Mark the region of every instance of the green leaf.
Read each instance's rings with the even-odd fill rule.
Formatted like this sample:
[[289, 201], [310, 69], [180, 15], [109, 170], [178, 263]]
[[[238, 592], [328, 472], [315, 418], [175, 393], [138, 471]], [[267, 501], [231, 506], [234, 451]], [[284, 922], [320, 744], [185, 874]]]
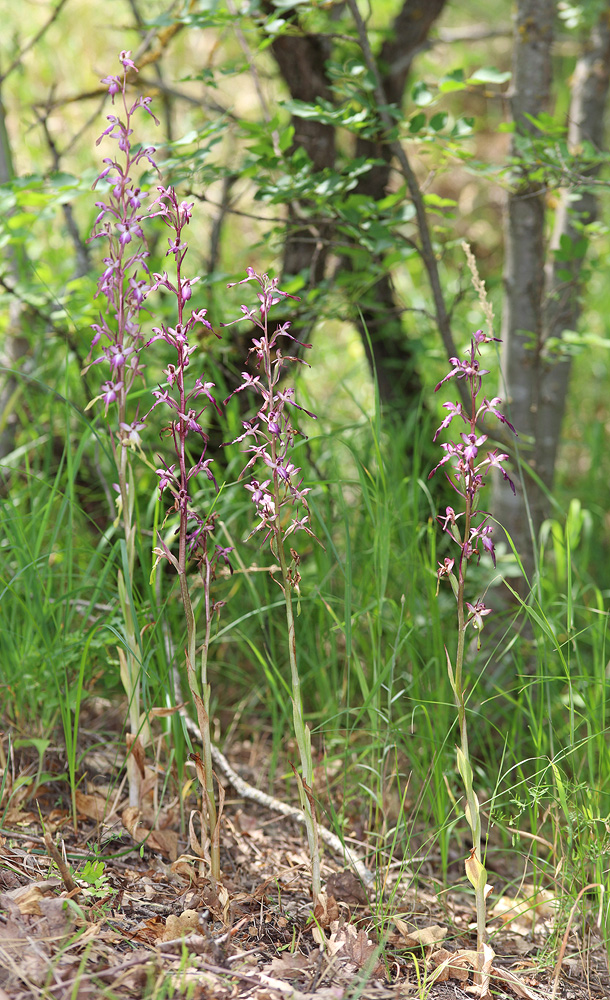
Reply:
[[524, 112], [523, 117], [538, 129], [543, 134], [555, 140], [564, 138], [566, 134], [566, 126], [564, 120], [556, 118], [546, 112], [542, 112], [537, 116]]
[[439, 131], [444, 128], [447, 122], [448, 116], [446, 112], [438, 112], [430, 118], [429, 125], [434, 131]]
[[451, 137], [458, 139], [471, 135], [474, 127], [474, 118], [469, 116], [465, 116], [457, 119], [451, 131]]
[[265, 23], [265, 30], [268, 34], [272, 35], [279, 34], [286, 27], [287, 23], [284, 19], [280, 18], [276, 18]]
[[457, 203], [455, 200], [441, 197], [432, 192], [430, 192], [424, 195], [424, 201], [428, 207], [441, 209], [457, 207]]
[[280, 137], [280, 141], [279, 145], [282, 152], [286, 152], [293, 143], [295, 128], [291, 125], [284, 129]]
[[557, 278], [562, 282], [570, 282], [574, 280], [574, 275], [569, 271], [565, 269], [559, 269], [556, 273]]
[[422, 81], [418, 81], [414, 86], [412, 90], [412, 99], [415, 104], [421, 107], [427, 106], [433, 103], [434, 99], [434, 94], [429, 89], [426, 83]]
[[458, 770], [462, 779], [465, 788], [468, 793], [472, 790], [473, 782], [473, 774], [471, 765], [460, 747], [456, 747], [456, 754]]
[[580, 260], [585, 257], [588, 247], [588, 241], [585, 237], [574, 241], [568, 234], [563, 234], [560, 238], [560, 246], [555, 252], [555, 260], [562, 262], [568, 262], [576, 260]]
[[393, 249], [392, 251], [384, 256], [384, 266], [389, 269], [397, 265], [402, 264], [407, 260], [413, 257], [418, 252], [411, 246], [406, 245]]
[[404, 199], [404, 185], [399, 191], [393, 192], [377, 202], [377, 207], [380, 212], [385, 212], [397, 205]]
[[54, 171], [49, 176], [49, 182], [51, 187], [55, 190], [59, 190], [72, 189], [80, 186], [80, 179], [73, 175], [62, 171]]
[[425, 126], [427, 121], [426, 115], [422, 112], [418, 112], [417, 114], [413, 115], [409, 121], [409, 132], [412, 134], [416, 134], [422, 130]]
[[310, 2], [310, 0], [272, 0], [272, 3], [275, 8], [284, 12], [299, 6], [304, 6]]
[[172, 148], [178, 148], [182, 146], [190, 145], [194, 143], [198, 140], [200, 134], [197, 130], [193, 129], [184, 135], [179, 138], [172, 143]]
[[469, 77], [468, 82], [478, 84], [494, 84], [499, 85], [509, 81], [512, 75], [510, 71], [503, 72], [498, 70], [493, 67], [482, 67]]
[[49, 739], [32, 737], [30, 738], [15, 738], [13, 746], [14, 744], [15, 749], [19, 749], [23, 747], [31, 746], [35, 748], [40, 757], [42, 757], [52, 742]]
[[416, 213], [415, 206], [410, 202], [405, 202], [392, 217], [392, 222], [402, 222], [402, 223], [410, 221], [415, 217]]
[[461, 91], [465, 89], [464, 73], [463, 69], [458, 68], [440, 79], [438, 86], [439, 92], [446, 93]]

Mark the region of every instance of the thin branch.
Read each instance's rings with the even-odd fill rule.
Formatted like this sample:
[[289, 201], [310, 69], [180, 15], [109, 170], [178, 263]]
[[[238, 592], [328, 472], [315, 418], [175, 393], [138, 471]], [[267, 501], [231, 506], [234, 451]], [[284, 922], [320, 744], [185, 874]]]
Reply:
[[19, 67], [24, 57], [37, 43], [44, 35], [58, 17], [61, 11], [67, 2], [67, 0], [60, 0], [47, 21], [22, 49], [8, 68], [0, 77], [0, 87], [10, 74]]
[[[271, 121], [271, 113], [261, 85], [260, 78], [251, 49], [243, 32], [236, 22], [235, 29], [235, 33], [239, 44], [247, 61], [255, 91], [257, 95], [264, 119], [267, 124]], [[271, 134], [274, 151], [277, 156], [281, 156], [280, 149], [280, 135], [276, 128]], [[238, 12], [232, 0], [227, 0], [227, 8], [232, 15], [237, 19]]]
[[[147, 29], [140, 13], [136, 0], [127, 0], [139, 32], [142, 37], [142, 44], [149, 44], [149, 37], [151, 34], [151, 29]], [[165, 133], [170, 143], [173, 139], [172, 104], [166, 91], [161, 91], [161, 96], [165, 120]], [[154, 63], [154, 70], [159, 84], [163, 84], [163, 77], [160, 62]]]
[[[135, 58], [141, 74], [131, 71], [127, 77], [128, 84], [134, 85], [139, 78], [142, 82], [141, 70], [145, 67], [158, 62], [174, 36], [185, 27], [185, 22], [175, 22], [160, 31], [153, 29], [148, 33], [137, 51]], [[107, 88], [97, 87], [92, 90], [68, 97], [54, 103], [52, 107], [54, 108], [84, 100], [101, 97], [107, 97]], [[157, 81], [148, 84], [148, 86], [156, 87], [165, 92], [169, 92], [168, 88]], [[183, 99], [195, 103], [201, 103], [183, 94], [179, 94]], [[158, 43], [157, 47], [152, 51], [148, 51], [156, 37]], [[190, 0], [189, 12], [195, 7], [196, 0]], [[172, 12], [173, 2], [168, 9], [168, 13]], [[60, 6], [67, 2], [67, 0], [61, 0]], [[11, 66], [7, 74], [15, 67]]]
[[[212, 101], [204, 101], [185, 92], [157, 80], [152, 79], [141, 74], [131, 82], [149, 90], [159, 92], [198, 107], [202, 107], [219, 115], [226, 117], [232, 121], [237, 122], [239, 118], [228, 109]], [[107, 87], [99, 87], [94, 89], [58, 99], [51, 104], [47, 102], [38, 104], [37, 107], [45, 107], [53, 110], [74, 103], [99, 98], [104, 103], [108, 95]], [[95, 115], [99, 114], [96, 110]]]
[[438, 31], [438, 37], [432, 40], [431, 44], [449, 44], [466, 42], [487, 40], [497, 38], [512, 38], [513, 31], [510, 24], [491, 27], [487, 24], [477, 24], [468, 26], [461, 26], [458, 28], [440, 28]]
[[169, 86], [160, 80], [152, 80], [140, 73], [139, 80], [140, 85], [150, 88], [152, 90], [157, 90], [162, 94], [175, 98], [198, 107], [202, 107], [217, 114], [227, 118], [235, 122], [239, 121], [239, 117], [225, 107], [213, 101], [208, 101], [195, 97], [177, 88]]
[[212, 224], [210, 238], [210, 246], [208, 262], [208, 275], [211, 275], [216, 269], [220, 256], [220, 243], [222, 230], [225, 218], [231, 211], [231, 195], [232, 189], [239, 176], [238, 174], [227, 174], [223, 179], [222, 185], [221, 200], [218, 210]]
[[[75, 250], [76, 262], [76, 277], [82, 277], [90, 271], [90, 248], [81, 238], [74, 216], [71, 203], [65, 202], [62, 206], [67, 229]], [[42, 115], [38, 109], [33, 109], [44, 134], [51, 156], [53, 170], [59, 171], [61, 164], [62, 155], [49, 128], [49, 114]]]

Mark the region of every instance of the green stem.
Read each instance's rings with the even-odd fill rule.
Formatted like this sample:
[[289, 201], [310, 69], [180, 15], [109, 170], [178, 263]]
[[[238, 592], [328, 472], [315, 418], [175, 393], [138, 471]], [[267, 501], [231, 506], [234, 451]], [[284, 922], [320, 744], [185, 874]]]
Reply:
[[299, 751], [304, 783], [307, 787], [300, 790], [301, 804], [304, 812], [308, 842], [312, 866], [312, 889], [314, 902], [319, 895], [321, 890], [320, 857], [315, 815], [310, 796], [313, 785], [313, 763], [311, 751], [311, 733], [304, 719], [296, 650], [296, 635], [292, 597], [292, 584], [290, 579], [281, 530], [279, 512], [276, 512], [276, 531], [277, 553], [282, 575], [287, 624], [289, 659], [290, 663], [294, 728]]
[[[277, 471], [277, 442], [272, 434], [271, 445], [273, 492], [275, 508], [273, 523], [273, 537], [282, 576], [282, 584], [286, 613], [294, 727], [302, 771], [302, 781], [306, 787], [300, 784], [299, 793], [304, 815], [312, 867], [312, 894], [315, 902], [321, 891], [320, 856], [315, 811], [313, 803], [313, 763], [311, 749], [311, 733], [304, 719], [299, 671], [297, 660], [296, 635], [292, 597], [293, 585], [286, 556], [280, 506], [282, 486]], [[273, 398], [274, 387], [267, 324], [267, 315], [265, 314], [264, 338], [266, 346], [264, 356], [265, 369], [269, 390], [269, 399]]]
[[[125, 631], [126, 649], [119, 652], [122, 666], [122, 679], [128, 699], [130, 730], [134, 740], [138, 738], [140, 731], [141, 700], [140, 695], [140, 646], [132, 611], [132, 585], [135, 562], [135, 538], [136, 532], [133, 515], [134, 509], [134, 495], [132, 471], [127, 448], [122, 445], [119, 438], [119, 454], [115, 455], [121, 502], [121, 517], [126, 549], [126, 560], [127, 580], [121, 569], [118, 573], [118, 590]], [[127, 759], [127, 770], [129, 790], [129, 801], [131, 806], [140, 806], [140, 774], [136, 759], [131, 752]]]
[[201, 656], [200, 691], [195, 672], [196, 648], [196, 623], [186, 574], [186, 514], [182, 513], [180, 518], [185, 520], [180, 530], [178, 568], [181, 596], [187, 628], [187, 648], [186, 653], [188, 682], [196, 704], [202, 745], [202, 755], [205, 777], [205, 789], [210, 841], [210, 870], [212, 878], [216, 880], [220, 879], [220, 859], [219, 842], [217, 834], [217, 814], [214, 790], [209, 717], [210, 687], [207, 677], [207, 663], [211, 629], [210, 597], [211, 571], [207, 555], [205, 559], [206, 573], [204, 584], [206, 619], [206, 627]]
[[458, 634], [454, 678], [454, 693], [457, 710], [461, 754], [463, 761], [458, 757], [458, 768], [465, 786], [466, 802], [466, 818], [471, 831], [474, 856], [481, 868], [477, 877], [472, 881], [475, 891], [475, 900], [477, 920], [477, 951], [478, 971], [481, 971], [484, 956], [483, 947], [486, 941], [486, 909], [485, 890], [486, 882], [485, 871], [482, 865], [481, 844], [481, 824], [479, 804], [473, 785], [473, 774], [469, 751], [466, 705], [466, 696], [463, 680], [463, 672], [467, 623], [464, 607], [467, 557], [465, 551], [466, 544], [469, 538], [473, 511], [471, 497], [467, 492], [464, 529], [458, 572], [457, 604]]
[[211, 871], [212, 878], [220, 879], [220, 850], [217, 826], [218, 819], [214, 792], [209, 713], [211, 687], [207, 675], [208, 654], [211, 634], [211, 615], [210, 602], [211, 568], [206, 551], [204, 588], [206, 620], [205, 635], [201, 655], [201, 688], [204, 711], [205, 724], [202, 728], [202, 744], [205, 773], [208, 812], [210, 832], [210, 849]]

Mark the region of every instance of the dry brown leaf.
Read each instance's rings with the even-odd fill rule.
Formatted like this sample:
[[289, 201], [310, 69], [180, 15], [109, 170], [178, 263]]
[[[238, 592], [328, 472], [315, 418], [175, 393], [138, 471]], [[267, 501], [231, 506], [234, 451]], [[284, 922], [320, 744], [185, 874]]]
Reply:
[[79, 934], [79, 946], [93, 940], [97, 940], [102, 938], [109, 941], [116, 941], [121, 939], [117, 932], [110, 931], [108, 932], [104, 930], [103, 922], [88, 922], [84, 931]]
[[[355, 938], [349, 935], [345, 943], [345, 950], [348, 956], [361, 968], [373, 957], [377, 950], [377, 946], [368, 937], [364, 929], [361, 928], [357, 933]], [[353, 925], [346, 925], [350, 927]]]
[[34, 883], [29, 885], [20, 887], [2, 895], [8, 897], [16, 903], [22, 915], [29, 915], [42, 916], [42, 911], [39, 903], [43, 898], [43, 893], [38, 884]]
[[[0, 939], [4, 948], [14, 954], [19, 964], [29, 949], [41, 954], [48, 954], [52, 942], [62, 940], [69, 931], [74, 917], [65, 907], [65, 897], [43, 895], [40, 887], [48, 885], [48, 881], [10, 893], [3, 893], [0, 897], [0, 906], [5, 914], [5, 921], [0, 926]], [[23, 892], [28, 888], [39, 890], [36, 895]], [[21, 898], [16, 893], [21, 892]]]
[[153, 946], [157, 941], [161, 940], [165, 931], [165, 924], [161, 916], [154, 916], [139, 924], [133, 935], [133, 939]]
[[492, 968], [492, 964], [495, 954], [489, 945], [483, 943], [483, 961], [481, 969], [476, 972], [474, 977], [475, 981], [472, 987], [466, 987], [466, 991], [483, 1000], [489, 996], [490, 977]]
[[7, 828], [30, 826], [38, 822], [39, 817], [34, 812], [22, 812], [22, 803], [11, 801], [10, 805], [4, 814], [3, 821]]
[[128, 754], [133, 757], [135, 761], [141, 776], [143, 779], [145, 772], [145, 753], [142, 739], [140, 735], [134, 735], [130, 733], [125, 733], [125, 740]]
[[165, 929], [161, 935], [161, 941], [170, 941], [199, 931], [199, 916], [198, 911], [191, 909], [187, 909], [177, 916], [173, 914], [167, 916]]
[[136, 840], [136, 834], [138, 830], [139, 821], [141, 816], [141, 812], [139, 808], [134, 806], [129, 806], [122, 811], [121, 820], [123, 825], [133, 839]]
[[348, 905], [366, 905], [368, 902], [368, 898], [359, 879], [349, 870], [331, 874], [327, 880], [326, 885], [326, 891], [329, 897], [334, 897], [335, 900], [346, 903]]
[[452, 966], [452, 961], [455, 957], [456, 953], [443, 948], [436, 952], [430, 959], [431, 964], [436, 970], [431, 977], [431, 982], [446, 982], [450, 978], [454, 978], [463, 984], [468, 981], [470, 974], [468, 969], [458, 965]]
[[341, 952], [341, 957], [345, 956], [355, 963], [359, 968], [368, 962], [376, 951], [377, 947], [368, 937], [364, 929], [356, 930], [352, 924], [340, 924], [335, 921], [332, 926], [332, 933], [326, 943], [330, 955], [336, 955]]
[[328, 895], [325, 891], [321, 891], [318, 896], [314, 908], [314, 920], [317, 926], [325, 929], [330, 927], [333, 922], [338, 920], [340, 915], [336, 900], [332, 895]]
[[162, 718], [172, 716], [185, 707], [185, 703], [183, 703], [170, 707], [157, 707], [146, 710], [149, 717]]
[[409, 928], [407, 922], [401, 918], [397, 916], [393, 916], [392, 920], [399, 932], [403, 937], [409, 935]]
[[314, 925], [311, 931], [314, 942], [319, 945], [322, 950], [326, 950], [328, 946], [328, 940], [322, 929], [316, 925]]
[[409, 930], [407, 924], [399, 918], [394, 917], [393, 921], [400, 933], [402, 939], [401, 944], [407, 948], [428, 947], [443, 941], [447, 934], [447, 928], [439, 925], [430, 925], [426, 927], [412, 930]]
[[141, 812], [137, 807], [126, 807], [121, 816], [121, 820], [125, 828], [136, 843], [146, 842], [146, 846], [153, 851], [157, 851], [169, 858], [172, 863], [178, 859], [178, 834], [171, 830], [150, 830], [140, 824]]
[[281, 980], [267, 975], [263, 973], [259, 973], [258, 977], [262, 985], [267, 988], [263, 991], [259, 989], [255, 991], [254, 996], [259, 1000], [263, 1000], [263, 997], [269, 997], [269, 990], [279, 991], [280, 994], [293, 994], [294, 990], [292, 986]]
[[[327, 948], [329, 955], [333, 956], [343, 949], [345, 944], [346, 938], [348, 932], [343, 924], [336, 920], [331, 926], [331, 933], [328, 939], [324, 937], [322, 942]], [[320, 928], [314, 927], [312, 930], [314, 940], [318, 940], [316, 933], [321, 934]], [[351, 932], [356, 933], [353, 927]]]
[[432, 974], [432, 981], [436, 983], [439, 982], [446, 982], [449, 978], [449, 973], [447, 967], [451, 954], [447, 949], [441, 948], [429, 958], [429, 962], [433, 969], [438, 970]]
[[[514, 898], [503, 896], [498, 899], [490, 911], [490, 917], [500, 919], [505, 925], [510, 925], [510, 930], [525, 937], [529, 934], [534, 920], [540, 918], [552, 919], [556, 914], [558, 903], [556, 896], [547, 890], [536, 890], [533, 886], [524, 885], [525, 895]], [[530, 888], [532, 893], [527, 893]]]
[[199, 859], [191, 855], [182, 854], [172, 863], [171, 868], [172, 873], [177, 875], [186, 881], [190, 885], [197, 884], [199, 877], [197, 869], [199, 865]]
[[158, 851], [165, 856], [172, 862], [176, 860], [178, 856], [178, 846], [179, 840], [177, 832], [169, 830], [151, 831], [148, 836], [147, 845], [152, 851]]
[[476, 951], [449, 951], [445, 948], [441, 948], [429, 959], [436, 969], [430, 980], [435, 983], [446, 983], [448, 979], [456, 979], [460, 983], [467, 983], [470, 978], [470, 970], [476, 965], [477, 957]]
[[77, 790], [76, 793], [76, 804], [78, 812], [88, 818], [100, 823], [108, 820], [112, 813], [112, 808], [110, 802], [106, 799], [98, 795], [90, 795]]
[[[529, 987], [510, 970], [494, 967], [492, 963], [495, 956], [489, 945], [484, 945], [484, 963], [480, 973], [481, 981], [471, 986], [461, 986], [465, 991], [483, 1000], [490, 995], [489, 988], [491, 979], [506, 983], [520, 1000], [549, 1000], [550, 994]], [[473, 950], [463, 950], [453, 953], [441, 948], [430, 960], [437, 969], [430, 978], [432, 982], [443, 982], [450, 978], [457, 979], [462, 985], [468, 980], [471, 970], [475, 970], [477, 965], [477, 952]]]
[[493, 978], [507, 984], [516, 995], [523, 1000], [549, 1000], [551, 994], [545, 991], [532, 989], [528, 986], [512, 972], [507, 969], [492, 967], [491, 974]]
[[313, 967], [312, 958], [299, 953], [291, 954], [284, 953], [281, 957], [273, 959], [270, 966], [264, 968], [274, 976], [284, 979], [289, 979], [297, 977], [306, 971], [310, 971]]
[[206, 832], [202, 829], [202, 836], [204, 841], [203, 846], [199, 840], [199, 836], [196, 830], [194, 821], [197, 813], [192, 810], [189, 817], [189, 844], [190, 848], [196, 855], [202, 859], [206, 859], [209, 848], [209, 840]]

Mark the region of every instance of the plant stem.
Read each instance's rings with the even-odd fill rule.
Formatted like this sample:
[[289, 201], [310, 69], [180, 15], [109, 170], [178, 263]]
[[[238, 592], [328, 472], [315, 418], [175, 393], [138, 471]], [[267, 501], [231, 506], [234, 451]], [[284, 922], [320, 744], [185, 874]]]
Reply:
[[[210, 870], [212, 878], [217, 881], [220, 877], [220, 858], [217, 825], [217, 813], [214, 790], [209, 717], [210, 689], [207, 674], [207, 663], [211, 631], [212, 612], [210, 599], [211, 567], [207, 549], [207, 534], [203, 534], [203, 552], [199, 562], [202, 573], [205, 613], [205, 634], [201, 654], [201, 670], [198, 684], [195, 670], [196, 654], [196, 622], [188, 584], [187, 569], [187, 547], [189, 512], [188, 500], [189, 492], [189, 476], [187, 468], [186, 439], [188, 435], [188, 427], [185, 417], [188, 407], [184, 378], [184, 370], [189, 361], [182, 345], [179, 349], [179, 361], [176, 371], [176, 383], [179, 399], [179, 418], [173, 430], [174, 444], [179, 464], [180, 495], [186, 499], [178, 502], [180, 514], [178, 568], [181, 594], [187, 626], [187, 649], [186, 654], [188, 683], [195, 701], [201, 737], [205, 778], [203, 793], [206, 807], [201, 813], [207, 812], [210, 843]], [[185, 302], [182, 274], [182, 262], [187, 249], [175, 255], [178, 318], [177, 329], [183, 330]], [[180, 211], [176, 215], [176, 233], [178, 244], [181, 238]]]
[[[275, 510], [273, 532], [277, 557], [281, 568], [283, 593], [286, 613], [294, 727], [302, 771], [302, 777], [299, 781], [299, 795], [304, 814], [312, 868], [312, 893], [315, 904], [321, 890], [320, 856], [313, 796], [313, 763], [311, 749], [311, 732], [304, 719], [300, 680], [297, 658], [296, 635], [292, 594], [294, 583], [286, 556], [285, 541], [280, 508], [280, 496], [282, 487], [277, 470], [278, 455], [276, 438], [272, 434], [271, 443], [272, 473]], [[276, 377], [273, 372], [268, 330], [268, 317], [266, 309], [264, 320], [264, 345], [263, 360], [269, 393], [269, 400], [273, 399]]]
[[474, 859], [480, 863], [475, 879], [471, 878], [467, 865], [467, 873], [475, 891], [475, 901], [477, 920], [477, 959], [478, 971], [481, 971], [484, 958], [483, 947], [486, 941], [486, 878], [481, 855], [481, 824], [479, 803], [473, 785], [473, 774], [469, 751], [466, 705], [466, 694], [463, 681], [463, 672], [467, 623], [464, 609], [467, 560], [467, 546], [470, 534], [473, 511], [472, 493], [467, 483], [465, 493], [466, 500], [464, 516], [464, 528], [458, 568], [457, 601], [457, 614], [458, 630], [453, 689], [458, 715], [458, 723], [461, 753], [462, 757], [458, 756], [458, 769], [464, 782], [466, 797], [465, 815], [471, 831]]
[[[278, 557], [282, 574], [288, 634], [288, 644], [291, 675], [293, 714], [295, 734], [300, 755], [304, 787], [299, 788], [301, 803], [305, 816], [307, 836], [312, 866], [312, 893], [315, 902], [321, 891], [320, 859], [316, 820], [312, 799], [313, 777], [313, 763], [311, 751], [311, 732], [304, 720], [296, 650], [296, 635], [292, 597], [292, 587], [284, 549], [283, 538], [279, 534]], [[282, 532], [278, 514], [278, 531]]]

